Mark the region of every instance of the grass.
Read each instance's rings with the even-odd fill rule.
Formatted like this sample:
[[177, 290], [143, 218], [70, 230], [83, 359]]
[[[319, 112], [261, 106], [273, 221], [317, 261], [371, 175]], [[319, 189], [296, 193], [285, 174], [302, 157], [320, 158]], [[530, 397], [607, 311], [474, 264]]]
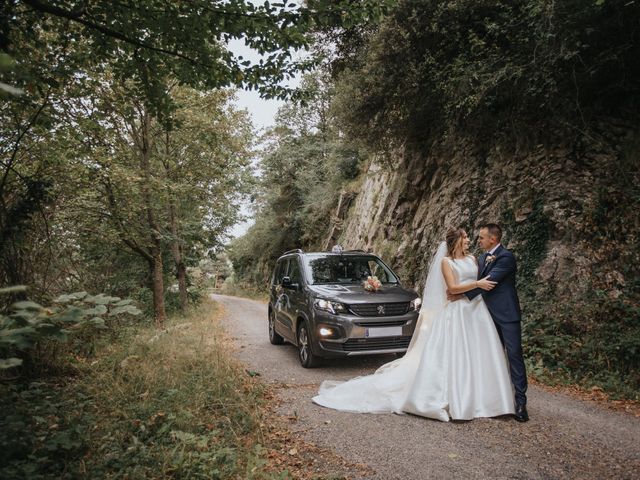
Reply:
[[214, 302], [206, 302], [183, 317], [171, 319], [163, 332], [150, 327], [125, 328], [113, 338], [104, 339], [91, 357], [74, 357], [77, 373], [73, 376], [56, 377], [0, 386], [0, 406], [7, 415], [0, 422], [0, 478], [107, 478], [152, 479], [168, 478], [249, 479], [288, 478], [288, 473], [271, 473], [265, 461], [264, 438], [261, 410], [264, 406], [264, 388], [233, 361], [217, 318], [223, 312]]

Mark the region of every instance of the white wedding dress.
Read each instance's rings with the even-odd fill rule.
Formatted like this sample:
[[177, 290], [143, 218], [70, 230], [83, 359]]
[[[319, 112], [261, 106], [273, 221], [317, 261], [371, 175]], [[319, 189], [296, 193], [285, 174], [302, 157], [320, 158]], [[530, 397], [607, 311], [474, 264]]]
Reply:
[[[443, 241], [432, 261], [423, 296], [423, 304], [413, 338], [405, 356], [382, 366], [374, 374], [354, 378], [346, 382], [324, 381], [313, 401], [322, 406], [342, 411], [376, 413], [410, 413], [443, 421], [490, 417], [514, 413], [514, 398], [505, 355], [490, 314], [480, 295], [470, 302], [467, 298], [452, 302], [446, 302], [446, 288], [441, 269], [441, 262], [447, 249]], [[458, 283], [476, 281], [477, 267], [474, 257], [469, 256], [462, 259], [452, 260], [448, 258]]]

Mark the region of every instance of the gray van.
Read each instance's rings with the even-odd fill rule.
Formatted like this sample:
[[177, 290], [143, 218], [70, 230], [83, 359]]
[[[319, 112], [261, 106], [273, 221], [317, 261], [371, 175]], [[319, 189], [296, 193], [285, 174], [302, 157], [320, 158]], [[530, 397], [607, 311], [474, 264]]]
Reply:
[[[298, 347], [298, 354], [301, 365], [306, 368], [317, 366], [322, 358], [406, 352], [415, 328], [422, 300], [415, 291], [404, 288], [392, 270], [378, 256], [359, 250], [343, 251], [338, 247], [336, 252], [316, 252], [306, 253], [299, 249], [286, 252], [277, 261], [270, 281], [270, 298], [268, 310], [268, 327], [270, 343], [280, 345], [286, 341]], [[363, 283], [370, 276], [376, 276], [383, 285], [375, 293], [365, 290]]]

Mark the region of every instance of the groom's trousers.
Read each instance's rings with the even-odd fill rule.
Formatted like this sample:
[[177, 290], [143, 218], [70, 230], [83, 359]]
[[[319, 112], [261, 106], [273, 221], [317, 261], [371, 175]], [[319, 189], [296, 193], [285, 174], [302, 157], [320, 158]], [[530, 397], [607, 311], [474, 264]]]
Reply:
[[515, 399], [517, 405], [526, 405], [527, 377], [522, 351], [521, 332], [521, 322], [500, 323], [494, 322], [503, 346], [506, 350], [509, 363], [511, 380], [515, 390]]

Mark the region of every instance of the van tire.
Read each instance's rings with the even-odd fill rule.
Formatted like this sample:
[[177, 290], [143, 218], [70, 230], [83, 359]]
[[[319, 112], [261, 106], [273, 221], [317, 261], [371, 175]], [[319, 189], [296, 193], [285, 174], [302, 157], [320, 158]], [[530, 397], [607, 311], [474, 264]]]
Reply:
[[303, 368], [313, 368], [319, 365], [321, 361], [320, 357], [316, 356], [311, 349], [311, 339], [308, 325], [306, 321], [302, 321], [298, 328], [297, 335], [298, 357]]
[[269, 338], [271, 345], [282, 345], [284, 342], [284, 338], [276, 332], [275, 327], [275, 314], [273, 310], [270, 309], [268, 318]]

